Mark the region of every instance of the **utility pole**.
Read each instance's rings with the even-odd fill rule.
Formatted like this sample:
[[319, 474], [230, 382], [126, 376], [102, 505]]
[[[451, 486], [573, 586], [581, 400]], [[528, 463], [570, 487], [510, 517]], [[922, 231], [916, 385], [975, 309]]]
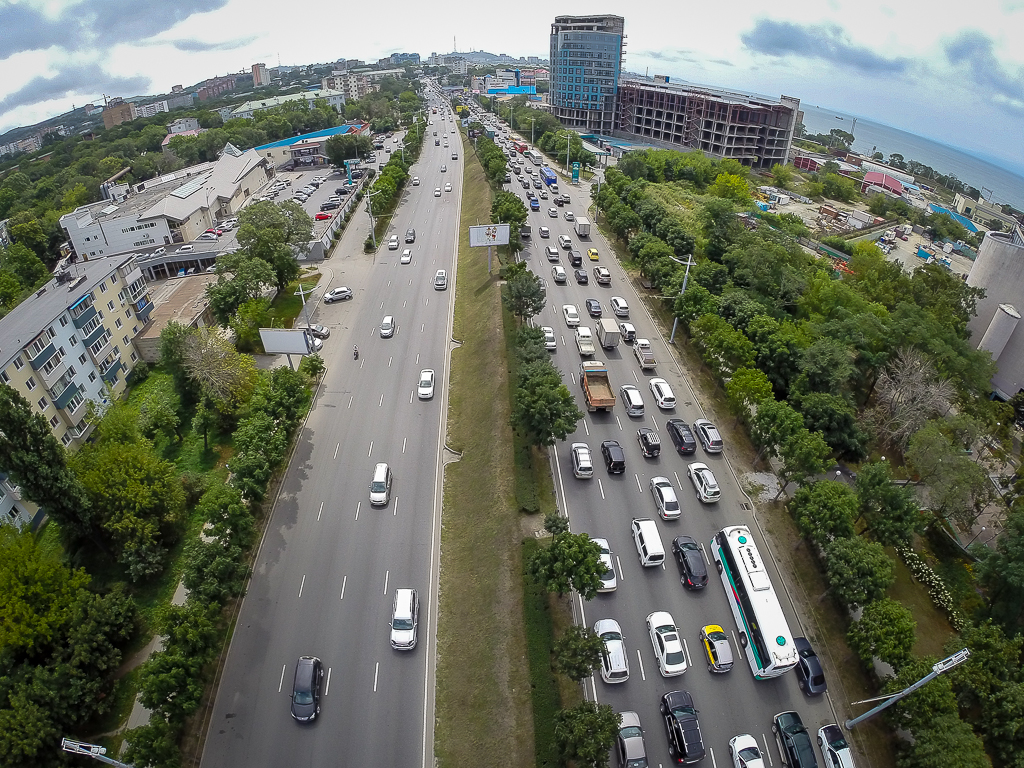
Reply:
[[104, 763], [122, 768], [134, 768], [131, 764], [124, 763], [105, 756], [106, 754], [106, 748], [96, 745], [63, 738], [61, 744], [61, 749], [72, 754], [86, 756]]
[[[695, 263], [690, 255], [685, 263], [686, 268], [684, 279], [679, 295], [683, 296], [687, 286], [689, 270]], [[678, 316], [675, 315], [672, 330], [670, 335], [669, 344], [674, 343], [674, 338], [678, 324]], [[683, 262], [673, 257], [669, 256], [670, 259], [680, 264], [685, 264]]]

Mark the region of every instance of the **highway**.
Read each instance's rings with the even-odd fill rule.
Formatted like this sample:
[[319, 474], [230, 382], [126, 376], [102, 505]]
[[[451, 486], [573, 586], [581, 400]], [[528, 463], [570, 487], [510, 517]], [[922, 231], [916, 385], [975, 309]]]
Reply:
[[[322, 283], [316, 296], [342, 283], [354, 289], [353, 301], [318, 306], [312, 319], [331, 329], [323, 353], [328, 368], [297, 445], [259, 552], [247, 594], [242, 605], [213, 708], [202, 764], [208, 768], [267, 766], [419, 766], [433, 760], [433, 668], [441, 491], [441, 450], [447, 402], [448, 348], [454, 303], [454, 271], [463, 165], [428, 135], [421, 157], [410, 173], [421, 178], [420, 186], [408, 185], [384, 243], [375, 255], [363, 255], [361, 240], [351, 231], [326, 266], [335, 272], [335, 280]], [[296, 659], [303, 654], [321, 657], [325, 671], [322, 712], [315, 722], [301, 725], [289, 716], [290, 696]], [[414, 587], [420, 594], [419, 645], [411, 652], [394, 651], [389, 644], [389, 619], [395, 588]], [[376, 462], [389, 462], [395, 477], [389, 505], [370, 507], [368, 486]], [[434, 399], [416, 399], [417, 374], [425, 367], [438, 372]], [[384, 315], [393, 315], [399, 329], [393, 338], [380, 338], [379, 326]], [[437, 269], [449, 270], [449, 290], [435, 292], [432, 280]], [[430, 114], [435, 129], [451, 134], [455, 125]], [[400, 235], [401, 249], [389, 252], [385, 242], [392, 231]], [[454, 191], [433, 197], [433, 189], [451, 181]], [[399, 264], [402, 248], [412, 248], [412, 264]], [[403, 243], [408, 227], [416, 228], [415, 244]], [[352, 345], [359, 345], [360, 357], [353, 361]]]
[[[670, 417], [690, 422], [705, 416], [665, 340], [595, 225], [589, 239], [578, 238], [563, 211], [589, 217], [589, 189], [561, 182], [561, 191], [571, 194], [571, 203], [558, 210], [558, 218], [549, 217], [550, 200], [541, 200], [541, 211], [528, 214], [534, 237], [523, 255], [533, 271], [547, 282], [547, 305], [532, 323], [554, 328], [559, 345], [552, 358], [585, 415], [574, 434], [554, 446], [556, 494], [573, 530], [608, 539], [614, 556], [619, 587], [577, 607], [583, 623], [591, 627], [600, 619], [613, 618], [620, 624], [629, 656], [629, 680], [622, 684], [605, 684], [597, 675], [587, 682], [588, 696], [619, 711], [634, 710], [640, 715], [651, 765], [671, 764], [665, 731], [659, 712], [660, 697], [669, 690], [688, 690], [694, 698], [708, 755], [705, 764], [715, 766], [729, 765], [728, 740], [739, 733], [751, 733], [771, 756], [770, 766], [781, 763], [771, 730], [772, 716], [787, 709], [799, 712], [813, 740], [818, 727], [836, 721], [826, 697], [811, 699], [803, 695], [793, 671], [775, 680], [756, 681], [737, 642], [735, 623], [708, 546], [715, 532], [730, 524], [750, 525], [761, 553], [767, 558], [768, 548], [754, 524], [749, 502], [727, 462], [729, 451], [711, 456], [698, 447], [695, 456], [678, 456], [664, 426]], [[587, 413], [578, 378], [581, 358], [561, 310], [563, 304], [576, 304], [584, 326], [597, 324], [586, 312], [585, 298], [599, 299], [605, 317], [614, 317], [608, 301], [613, 295], [626, 298], [638, 337], [650, 339], [659, 363], [656, 371], [641, 371], [629, 346], [623, 344], [590, 357], [607, 363], [614, 391], [624, 384], [635, 384], [643, 396], [646, 413], [641, 419], [627, 416], [620, 397], [613, 413]], [[690, 668], [680, 677], [661, 678], [646, 625], [646, 616], [657, 609], [671, 612], [683, 638]], [[688, 592], [682, 586], [670, 549], [673, 537], [688, 534], [703, 544], [710, 582], [704, 590]], [[702, 625], [718, 623], [729, 633], [735, 659], [734, 669], [723, 675], [708, 672], [698, 636]], [[655, 518], [667, 554], [665, 567], [641, 567], [629, 527], [632, 517]], [[717, 504], [701, 504], [685, 472], [688, 462], [705, 462], [713, 471], [723, 491]], [[674, 484], [682, 511], [680, 520], [661, 520], [648, 485], [652, 476], [667, 476]], [[594, 456], [595, 478], [579, 481], [572, 474], [569, 447], [572, 442], [588, 442]], [[619, 475], [607, 474], [599, 449], [603, 440], [618, 440], [626, 454], [626, 472]], [[569, 235], [589, 275], [589, 285], [577, 285], [565, 250], [557, 246], [558, 235]], [[658, 408], [649, 387], [650, 377], [665, 377], [675, 393], [678, 407], [668, 412]], [[644, 459], [636, 438], [639, 427], [655, 428], [663, 441], [660, 457]], [[769, 569], [794, 635], [802, 634], [776, 568]], [[544, 248], [554, 244], [569, 278], [565, 284], [555, 284]], [[600, 264], [612, 272], [612, 285], [597, 285], [592, 269]], [[525, 199], [525, 192], [514, 177], [506, 188]], [[590, 246], [600, 251], [597, 263], [586, 258]], [[540, 226], [550, 227], [550, 240], [537, 237]]]

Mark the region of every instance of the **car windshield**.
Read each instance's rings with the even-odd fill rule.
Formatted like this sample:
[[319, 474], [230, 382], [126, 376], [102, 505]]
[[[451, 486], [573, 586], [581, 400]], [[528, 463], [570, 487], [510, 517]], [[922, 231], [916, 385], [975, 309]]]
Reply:
[[602, 640], [606, 641], [618, 640], [622, 639], [621, 633], [614, 631], [607, 631], [600, 636]]
[[432, 383], [432, 379], [429, 377], [425, 377], [420, 380], [420, 387], [429, 387]]
[[409, 618], [394, 618], [392, 625], [393, 629], [398, 630], [411, 630], [413, 627], [413, 621]]
[[311, 693], [307, 691], [295, 691], [293, 699], [295, 703], [301, 705], [308, 705], [313, 703], [313, 698]]
[[708, 633], [708, 638], [713, 641], [718, 641], [727, 640], [727, 637], [724, 632], [720, 631], [713, 631]]
[[386, 489], [386, 483], [383, 481], [374, 481], [371, 485], [371, 491], [378, 493], [384, 492]]

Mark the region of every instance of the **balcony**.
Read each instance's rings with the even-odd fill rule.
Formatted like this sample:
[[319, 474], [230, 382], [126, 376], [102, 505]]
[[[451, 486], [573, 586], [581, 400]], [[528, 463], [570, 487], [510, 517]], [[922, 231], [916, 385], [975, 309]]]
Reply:
[[80, 386], [70, 381], [59, 394], [54, 393], [53, 402], [58, 409], [64, 409], [72, 399], [81, 392]]
[[114, 361], [107, 366], [105, 371], [101, 365], [101, 377], [106, 383], [111, 384], [114, 382], [116, 375], [123, 367], [119, 355]]
[[51, 387], [70, 371], [68, 371], [67, 355], [60, 358], [48, 372], [44, 369], [39, 370], [44, 382], [47, 387]]
[[87, 294], [71, 307], [69, 311], [72, 317], [72, 322], [75, 327], [79, 329], [83, 327], [97, 315], [97, 311], [92, 301], [91, 294]]

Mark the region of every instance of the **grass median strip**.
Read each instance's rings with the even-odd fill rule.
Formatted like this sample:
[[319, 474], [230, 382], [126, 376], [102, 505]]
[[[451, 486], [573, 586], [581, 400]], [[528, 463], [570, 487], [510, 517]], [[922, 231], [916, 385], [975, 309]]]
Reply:
[[523, 601], [520, 517], [514, 499], [512, 442], [506, 393], [508, 372], [501, 322], [501, 303], [497, 278], [487, 274], [486, 254], [468, 246], [468, 226], [489, 221], [490, 191], [479, 164], [470, 160], [465, 167], [454, 336], [464, 345], [453, 353], [450, 386], [448, 442], [463, 457], [446, 468], [442, 535], [438, 633], [436, 754], [440, 766], [493, 765], [534, 766], [534, 737]]

